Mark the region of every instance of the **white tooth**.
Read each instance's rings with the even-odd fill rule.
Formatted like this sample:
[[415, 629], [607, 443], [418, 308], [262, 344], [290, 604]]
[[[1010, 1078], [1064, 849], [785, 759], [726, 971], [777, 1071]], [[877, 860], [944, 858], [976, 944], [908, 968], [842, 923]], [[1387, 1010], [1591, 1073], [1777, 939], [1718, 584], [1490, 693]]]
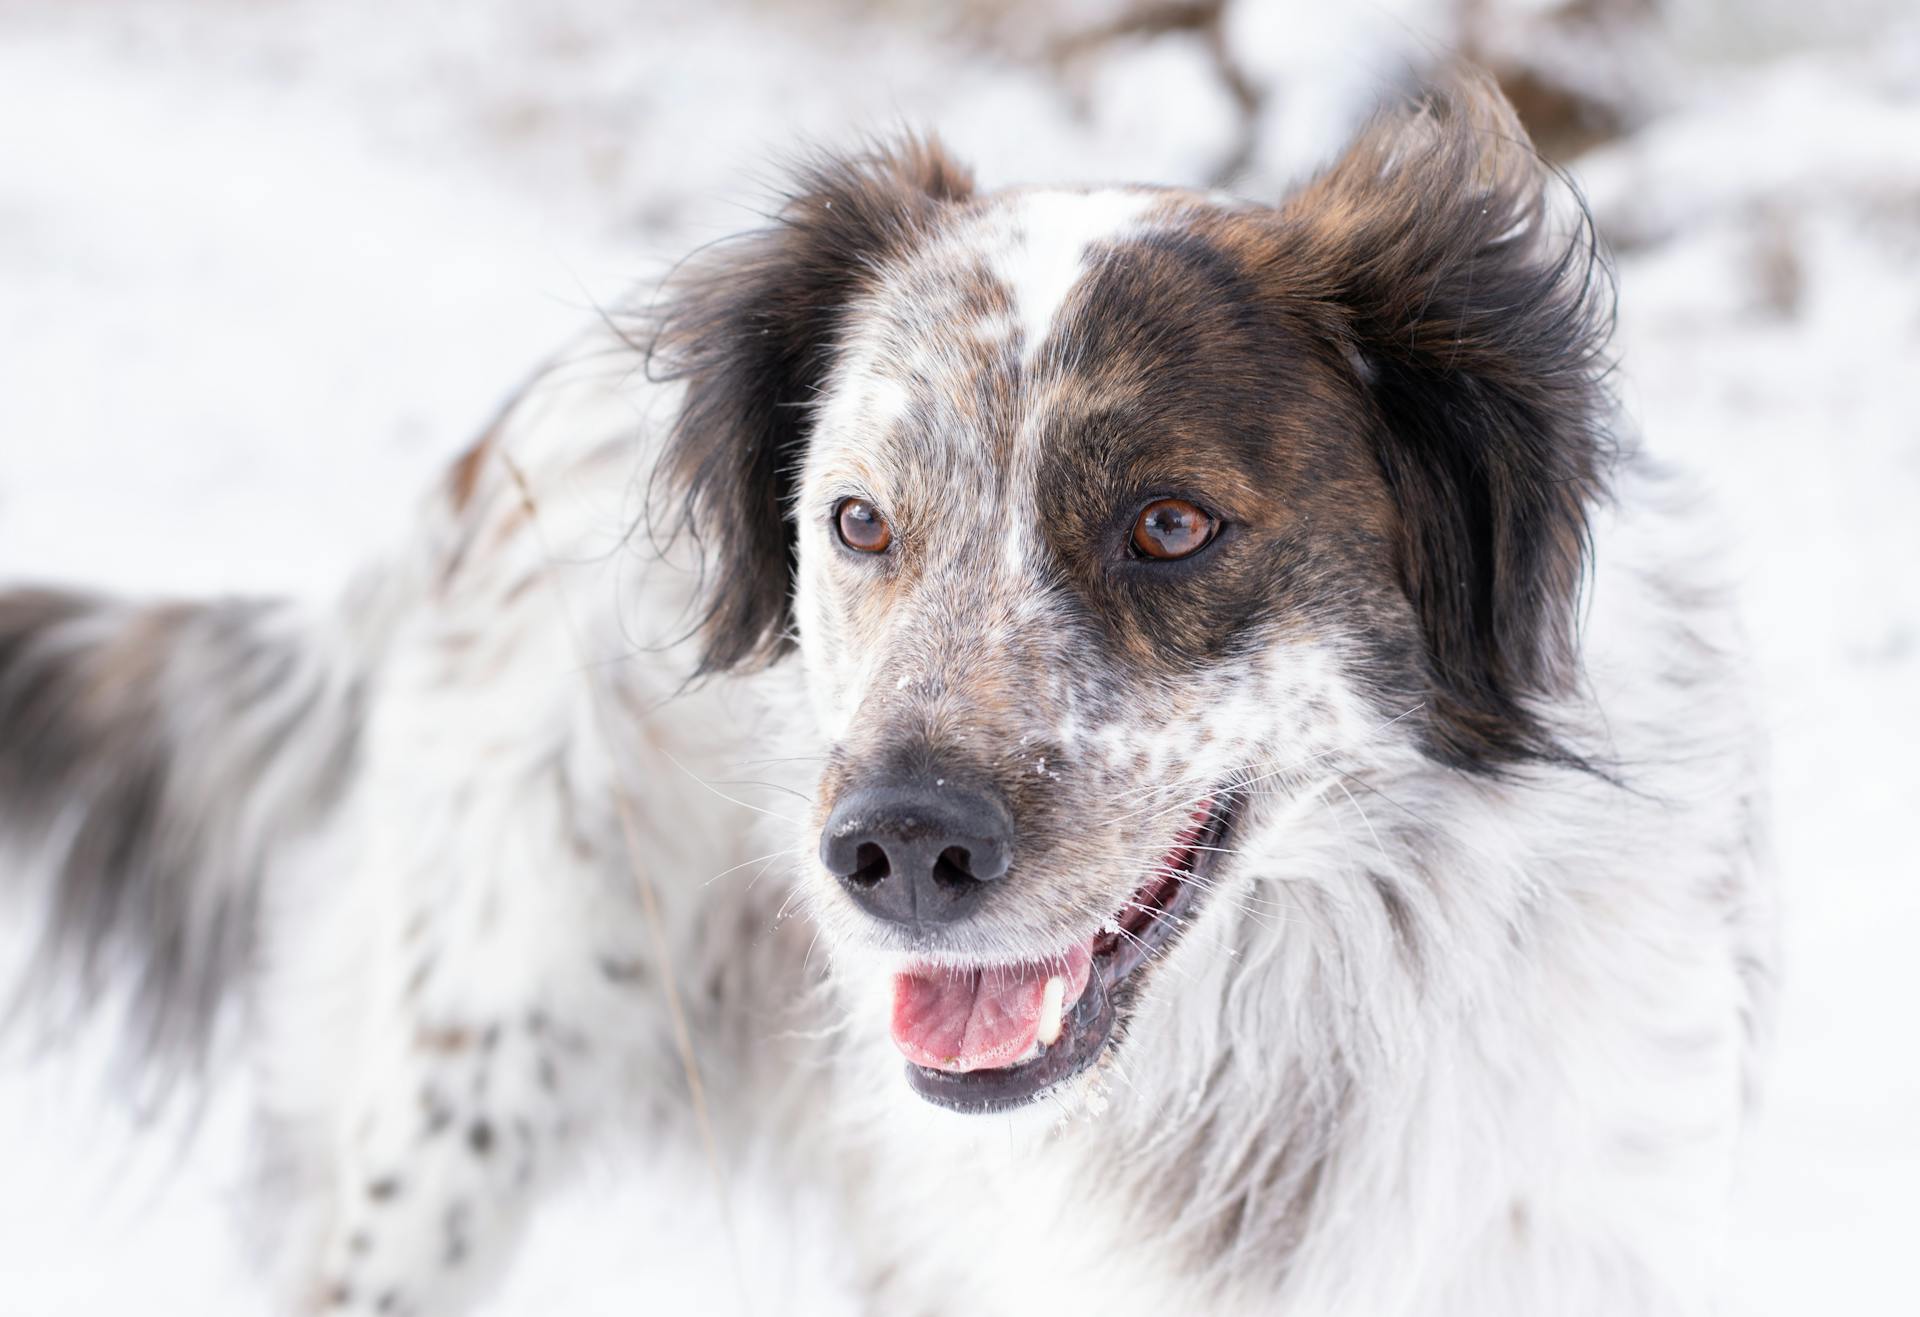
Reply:
[[1043, 1046], [1051, 1046], [1060, 1036], [1063, 1019], [1066, 983], [1062, 976], [1055, 975], [1049, 978], [1044, 987], [1037, 1041]]

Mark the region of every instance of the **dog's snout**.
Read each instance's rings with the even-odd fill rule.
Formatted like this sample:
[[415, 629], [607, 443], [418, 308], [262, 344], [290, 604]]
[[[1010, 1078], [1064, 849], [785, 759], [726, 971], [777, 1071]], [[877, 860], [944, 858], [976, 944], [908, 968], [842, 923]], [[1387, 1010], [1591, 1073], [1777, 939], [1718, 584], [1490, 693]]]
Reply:
[[948, 782], [871, 786], [847, 794], [831, 813], [821, 837], [822, 862], [863, 909], [878, 918], [907, 927], [949, 923], [967, 916], [979, 903], [988, 884], [1006, 874], [1011, 861], [1014, 825], [1004, 802], [988, 791]]

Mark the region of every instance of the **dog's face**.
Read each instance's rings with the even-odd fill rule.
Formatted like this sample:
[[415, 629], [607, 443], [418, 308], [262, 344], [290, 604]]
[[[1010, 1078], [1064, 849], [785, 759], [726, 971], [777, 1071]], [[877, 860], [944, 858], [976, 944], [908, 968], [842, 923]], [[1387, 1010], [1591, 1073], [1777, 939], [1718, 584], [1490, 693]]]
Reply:
[[832, 749], [816, 797], [812, 909], [836, 942], [877, 955], [893, 980], [893, 1036], [922, 1095], [961, 1109], [1000, 1109], [1027, 1101], [1093, 1066], [1144, 993], [1177, 992], [1183, 929], [1258, 874], [1242, 843], [1273, 805], [1396, 751], [1490, 773], [1555, 751], [1531, 704], [1558, 680], [1599, 442], [1591, 266], [1548, 237], [1535, 167], [1504, 108], [1474, 87], [1375, 126], [1334, 170], [1277, 210], [1163, 188], [975, 193], [958, 170], [926, 146], [824, 168], [804, 183], [781, 227], [691, 282], [661, 338], [690, 386], [668, 467], [684, 484], [696, 532], [725, 551], [708, 632], [710, 664], [735, 664], [797, 635], [815, 712]]
[[1241, 814], [1275, 788], [1315, 778], [1320, 758], [1418, 701], [1417, 622], [1394, 574], [1392, 497], [1370, 451], [1354, 372], [1321, 328], [1261, 291], [1240, 266], [1262, 244], [1264, 217], [1183, 193], [1148, 191], [1003, 194], [958, 214], [870, 286], [847, 322], [839, 366], [827, 379], [796, 488], [798, 634], [818, 717], [833, 747], [816, 804], [825, 838], [817, 908], [839, 936], [898, 952], [893, 1028], [922, 1092], [974, 1105], [1021, 1100], [1094, 1058], [1126, 1004], [1224, 865]]

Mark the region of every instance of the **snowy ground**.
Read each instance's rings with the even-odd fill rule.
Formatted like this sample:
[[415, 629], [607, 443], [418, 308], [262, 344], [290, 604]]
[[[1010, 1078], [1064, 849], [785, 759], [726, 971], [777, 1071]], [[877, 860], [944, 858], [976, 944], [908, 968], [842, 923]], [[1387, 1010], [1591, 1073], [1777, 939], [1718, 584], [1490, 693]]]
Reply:
[[[752, 222], [750, 203], [781, 148], [905, 122], [936, 124], [988, 181], [1122, 177], [1274, 189], [1315, 158], [1370, 88], [1464, 36], [1442, 0], [1346, 7], [1230, 0], [1219, 34], [1188, 30], [1111, 34], [1138, 0], [1065, 0], [1055, 9], [973, 0], [970, 25], [931, 0], [707, 0], [698, 7], [588, 0], [532, 5], [202, 1], [0, 0], [0, 580], [48, 576], [136, 590], [326, 590], [404, 524], [414, 493], [529, 366], [600, 305], [692, 243]], [[1920, 986], [1920, 869], [1896, 832], [1918, 784], [1909, 750], [1920, 727], [1920, 416], [1908, 389], [1920, 351], [1920, 23], [1868, 3], [1814, 20], [1790, 4], [1677, 3], [1668, 31], [1568, 53], [1535, 30], [1551, 2], [1478, 5], [1513, 23], [1463, 34], [1487, 50], [1531, 42], [1622, 105], [1629, 132], [1571, 159], [1620, 255], [1625, 399], [1657, 449], [1709, 473], [1736, 535], [1775, 733], [1779, 860], [1787, 883], [1789, 982], [1771, 1094], [1754, 1134], [1736, 1231], [1730, 1310], [1755, 1314], [1920, 1312], [1908, 1250], [1920, 1217], [1920, 1073], [1908, 1011]], [[243, 1152], [240, 1081], [218, 1097], [196, 1142], [137, 1137], [100, 1090], [86, 1040], [75, 1059], [0, 1065], [0, 1313], [258, 1312], [234, 1205]], [[498, 1312], [679, 1310], [721, 1302], [699, 1268], [728, 1265], [696, 1213], [677, 1207], [683, 1171], [609, 1166], [545, 1219]], [[831, 1249], [749, 1202], [741, 1231], [756, 1247], [755, 1309], [834, 1308]]]

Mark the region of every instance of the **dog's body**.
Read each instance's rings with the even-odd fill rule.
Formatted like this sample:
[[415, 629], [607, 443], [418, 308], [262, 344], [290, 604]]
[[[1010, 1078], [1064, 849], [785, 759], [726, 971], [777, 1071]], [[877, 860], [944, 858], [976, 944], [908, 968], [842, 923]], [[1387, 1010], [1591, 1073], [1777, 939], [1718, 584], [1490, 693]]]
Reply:
[[[587, 1136], [619, 1124], [829, 1191], [874, 1312], [1644, 1313], [1701, 1311], [1770, 973], [1766, 895], [1755, 868], [1757, 767], [1732, 626], [1682, 492], [1614, 439], [1595, 364], [1604, 305], [1590, 247], [1553, 236], [1534, 164], [1489, 94], [1467, 88], [1373, 129], [1338, 167], [1278, 211], [1152, 190], [981, 196], [933, 150], [913, 147], [810, 175], [778, 227], [677, 278], [648, 379], [619, 339], [572, 354], [525, 393], [431, 496], [418, 542], [323, 619], [232, 605], [140, 610], [45, 593], [0, 596], [0, 808], [51, 861], [55, 952], [94, 985], [111, 957], [138, 956], [138, 1001], [167, 1055], [197, 1055], [219, 994], [245, 983], [293, 1303], [344, 1313], [456, 1311], [503, 1261], [529, 1194]], [[639, 551], [635, 475], [655, 467], [706, 561]]]

